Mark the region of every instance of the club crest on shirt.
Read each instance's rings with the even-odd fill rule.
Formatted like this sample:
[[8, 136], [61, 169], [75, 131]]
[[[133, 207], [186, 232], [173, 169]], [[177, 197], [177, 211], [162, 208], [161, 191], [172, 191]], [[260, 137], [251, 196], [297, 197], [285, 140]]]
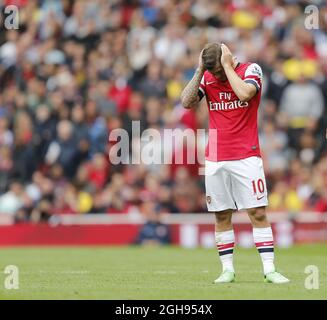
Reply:
[[211, 196], [207, 196], [206, 199], [208, 204], [212, 203], [211, 202]]

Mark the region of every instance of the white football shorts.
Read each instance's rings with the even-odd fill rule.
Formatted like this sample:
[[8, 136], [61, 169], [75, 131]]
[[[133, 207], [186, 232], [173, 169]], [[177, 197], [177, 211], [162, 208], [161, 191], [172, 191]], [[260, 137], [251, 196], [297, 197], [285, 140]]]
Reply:
[[252, 156], [247, 158], [239, 160], [233, 160], [214, 162], [206, 160], [205, 163], [205, 177], [206, 199], [208, 211], [213, 212], [221, 211], [229, 209], [239, 210], [265, 206], [268, 205], [267, 191], [262, 159], [256, 156]]

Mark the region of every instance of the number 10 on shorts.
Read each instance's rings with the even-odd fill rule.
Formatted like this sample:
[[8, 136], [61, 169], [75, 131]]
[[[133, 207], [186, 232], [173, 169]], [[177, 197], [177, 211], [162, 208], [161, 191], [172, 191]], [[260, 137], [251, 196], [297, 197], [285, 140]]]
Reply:
[[262, 179], [261, 178], [257, 180], [252, 180], [252, 186], [254, 194], [257, 194], [257, 191], [259, 191], [259, 193], [263, 193], [264, 191], [264, 183]]

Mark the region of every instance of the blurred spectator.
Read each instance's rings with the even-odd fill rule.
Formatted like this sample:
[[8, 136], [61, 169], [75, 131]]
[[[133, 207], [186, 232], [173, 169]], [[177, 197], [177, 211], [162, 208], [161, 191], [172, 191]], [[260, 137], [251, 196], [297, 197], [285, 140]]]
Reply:
[[51, 165], [51, 164], [58, 163], [62, 166], [65, 174], [68, 178], [72, 178], [74, 176], [76, 168], [76, 162], [78, 162], [78, 151], [77, 147], [76, 142], [73, 136], [73, 126], [71, 122], [67, 120], [63, 120], [57, 124], [57, 140], [51, 143], [47, 151], [46, 156], [46, 162]]
[[0, 197], [0, 212], [9, 214], [14, 215], [15, 215], [16, 211], [17, 211], [23, 207], [24, 203], [23, 199], [24, 195], [24, 191], [23, 187], [20, 183], [16, 182], [12, 182], [8, 191], [2, 195]]
[[143, 204], [141, 210], [146, 219], [146, 221], [139, 232], [137, 237], [134, 242], [134, 244], [153, 245], [164, 245], [170, 243], [170, 232], [168, 226], [164, 224], [160, 220], [160, 216], [156, 209], [156, 204], [153, 202], [148, 202]]
[[288, 132], [290, 137], [290, 145], [295, 148], [299, 148], [299, 132], [300, 134], [305, 127], [312, 130], [316, 129], [317, 123], [323, 112], [324, 102], [322, 94], [318, 85], [310, 82], [302, 74], [298, 80], [286, 87], [281, 98], [281, 107], [280, 105], [281, 117], [285, 122], [287, 121]]
[[275, 185], [269, 196], [269, 206], [270, 210], [275, 211], [281, 211], [286, 210], [292, 213], [300, 212], [303, 208], [303, 203], [302, 201], [294, 189], [289, 188], [289, 186], [284, 182], [279, 182], [275, 184]]
[[268, 171], [283, 170], [287, 169], [288, 159], [289, 155], [287, 154], [288, 136], [283, 130], [277, 129], [275, 124], [272, 120], [267, 120], [263, 125], [263, 129], [260, 133], [259, 137], [262, 148], [262, 153], [265, 160], [265, 167]]

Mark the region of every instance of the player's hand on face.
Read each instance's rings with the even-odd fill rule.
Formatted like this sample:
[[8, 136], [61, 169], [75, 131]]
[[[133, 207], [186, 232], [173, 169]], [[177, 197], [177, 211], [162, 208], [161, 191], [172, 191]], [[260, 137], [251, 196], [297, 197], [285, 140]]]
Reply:
[[223, 67], [223, 68], [233, 66], [234, 59], [231, 52], [228, 47], [224, 44], [221, 44], [222, 55], [221, 56], [221, 63]]
[[201, 71], [205, 71], [205, 69], [203, 63], [202, 57], [204, 49], [203, 48], [199, 56], [198, 67]]

